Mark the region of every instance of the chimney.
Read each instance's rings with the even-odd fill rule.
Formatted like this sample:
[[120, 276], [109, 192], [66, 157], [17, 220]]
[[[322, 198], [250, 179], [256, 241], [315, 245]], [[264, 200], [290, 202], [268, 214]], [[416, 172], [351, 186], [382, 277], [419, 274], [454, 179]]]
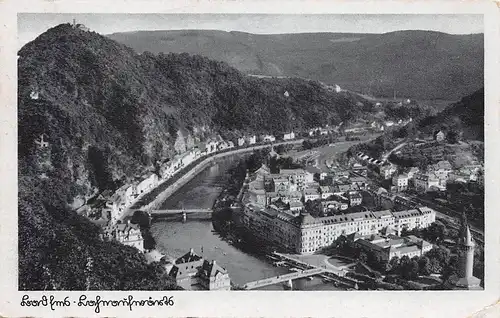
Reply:
[[194, 251], [191, 247], [190, 250], [189, 254], [190, 252], [190, 254], [194, 254]]
[[73, 19], [73, 27], [77, 26], [76, 25], [76, 19]]

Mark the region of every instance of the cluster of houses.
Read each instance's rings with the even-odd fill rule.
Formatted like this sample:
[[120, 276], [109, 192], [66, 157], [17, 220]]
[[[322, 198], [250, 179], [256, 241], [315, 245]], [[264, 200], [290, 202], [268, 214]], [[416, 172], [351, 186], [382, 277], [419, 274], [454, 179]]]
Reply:
[[374, 167], [373, 171], [378, 170], [380, 178], [387, 180], [392, 179], [391, 191], [399, 192], [404, 191], [411, 187], [417, 191], [421, 192], [436, 191], [445, 191], [447, 182], [460, 182], [481, 181], [483, 169], [481, 165], [466, 165], [460, 168], [454, 169], [449, 161], [445, 160], [441, 160], [434, 164], [429, 165], [424, 171], [416, 167], [411, 167], [403, 169], [393, 164], [374, 159], [362, 153], [357, 153], [357, 161], [369, 167]]
[[[315, 167], [310, 166], [304, 169], [281, 169], [279, 173], [272, 174], [267, 166], [263, 165], [252, 175], [247, 178], [246, 183], [248, 187], [246, 199], [250, 202], [255, 202], [265, 206], [269, 205], [293, 215], [297, 215], [304, 210], [304, 204], [309, 201], [320, 200], [323, 207], [322, 213], [327, 214], [345, 210], [350, 207], [360, 205], [362, 201], [362, 196], [359, 191], [365, 188], [368, 184], [366, 178], [361, 175], [350, 175], [348, 171], [340, 168], [334, 169], [330, 172], [322, 171]], [[331, 185], [320, 185], [321, 181], [328, 177], [332, 177]], [[362, 174], [362, 169], [358, 169]]]
[[[267, 168], [263, 166], [245, 180], [246, 189], [242, 201], [244, 207], [238, 221], [254, 234], [274, 244], [301, 254], [310, 254], [325, 246], [332, 244], [339, 236], [355, 233], [362, 235], [369, 235], [376, 234], [385, 229], [392, 229], [399, 234], [404, 229], [423, 228], [428, 226], [435, 221], [435, 211], [426, 207], [405, 208], [401, 211], [370, 211], [365, 208], [363, 212], [353, 212], [348, 209], [363, 203], [363, 197], [359, 190], [366, 187], [366, 178], [362, 176], [366, 169], [355, 167], [362, 175], [348, 176], [349, 172], [338, 168], [326, 174], [334, 178], [334, 186], [320, 186], [315, 180], [318, 176], [318, 172], [314, 172], [309, 169], [282, 169], [279, 174], [271, 174]], [[319, 216], [314, 217], [304, 210], [304, 203], [310, 200], [320, 200], [322, 212]], [[341, 189], [334, 187], [341, 182], [349, 187]], [[352, 186], [357, 187], [358, 191], [352, 190]]]

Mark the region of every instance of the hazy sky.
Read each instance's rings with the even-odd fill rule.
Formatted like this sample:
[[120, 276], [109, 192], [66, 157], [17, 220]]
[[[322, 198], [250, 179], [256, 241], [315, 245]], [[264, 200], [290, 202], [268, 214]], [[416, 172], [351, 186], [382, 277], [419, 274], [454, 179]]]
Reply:
[[61, 23], [71, 22], [73, 18], [87, 26], [92, 30], [102, 34], [118, 32], [142, 30], [212, 29], [228, 31], [239, 31], [262, 34], [317, 32], [383, 33], [399, 30], [432, 30], [455, 34], [484, 33], [483, 15], [462, 15], [458, 14], [442, 15], [426, 15], [422, 14], [406, 15], [382, 14], [372, 15], [344, 14], [306, 15], [248, 14], [103, 14], [80, 14], [24, 13], [18, 15], [18, 38], [20, 47], [38, 36], [49, 28]]

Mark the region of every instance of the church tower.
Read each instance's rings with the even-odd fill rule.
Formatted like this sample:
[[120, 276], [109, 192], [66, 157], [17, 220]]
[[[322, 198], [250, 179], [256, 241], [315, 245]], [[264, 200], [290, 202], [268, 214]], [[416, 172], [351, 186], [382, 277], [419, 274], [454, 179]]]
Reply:
[[450, 279], [454, 289], [465, 289], [469, 290], [474, 289], [482, 289], [480, 286], [480, 279], [473, 276], [474, 252], [475, 246], [466, 217], [464, 212], [462, 219], [462, 224], [457, 245], [458, 245], [459, 263], [458, 275], [455, 276]]

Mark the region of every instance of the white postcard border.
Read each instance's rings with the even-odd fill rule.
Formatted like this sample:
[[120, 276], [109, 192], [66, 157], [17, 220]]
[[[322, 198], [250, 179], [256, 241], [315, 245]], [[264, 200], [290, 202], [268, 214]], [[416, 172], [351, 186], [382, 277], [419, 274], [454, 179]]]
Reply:
[[[300, 1], [171, 1], [167, 3], [155, 1], [67, 1], [5, 1], [0, 3], [0, 69], [1, 149], [0, 174], [1, 186], [0, 197], [3, 220], [0, 224], [0, 233], [2, 245], [2, 270], [0, 274], [0, 316], [189, 316], [219, 317], [266, 316], [393, 317], [465, 317], [493, 313], [492, 317], [500, 315], [498, 300], [500, 295], [499, 262], [499, 215], [496, 211], [498, 195], [499, 172], [498, 168], [500, 145], [498, 139], [500, 70], [498, 60], [500, 53], [500, 5], [487, 1], [466, 2], [448, 1], [435, 2], [421, 1], [320, 1], [316, 0]], [[485, 32], [485, 166], [486, 173], [485, 202], [486, 215], [485, 228], [485, 290], [464, 292], [457, 291], [393, 292], [367, 291], [345, 292], [274, 292], [270, 291], [228, 292], [26, 292], [17, 291], [17, 110], [16, 105], [17, 65], [16, 61], [17, 39], [17, 12], [123, 13], [127, 12], [142, 13], [309, 13], [412, 13], [471, 13], [484, 14]], [[131, 312], [128, 307], [104, 308], [97, 314], [94, 307], [80, 307], [73, 305], [53, 311], [48, 308], [20, 307], [22, 294], [28, 294], [33, 298], [54, 295], [58, 300], [67, 296], [77, 304], [80, 295], [85, 294], [90, 298], [119, 299], [133, 295], [136, 299], [159, 298], [166, 296], [174, 296], [174, 307], [134, 307]]]

